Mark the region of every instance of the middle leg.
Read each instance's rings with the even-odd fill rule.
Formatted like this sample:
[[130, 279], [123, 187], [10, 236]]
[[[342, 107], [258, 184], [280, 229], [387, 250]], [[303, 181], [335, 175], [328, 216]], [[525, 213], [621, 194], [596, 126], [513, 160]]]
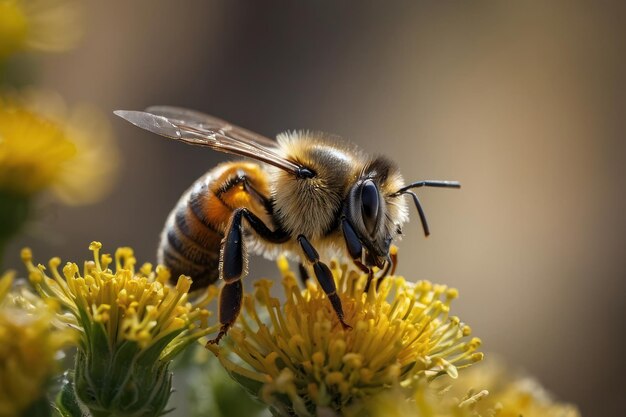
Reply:
[[319, 284], [327, 296], [344, 330], [353, 328], [344, 321], [344, 314], [341, 301], [336, 291], [336, 287], [333, 276], [328, 266], [324, 263], [320, 261], [318, 253], [309, 241], [304, 235], [299, 235], [297, 239], [307, 260], [313, 264], [313, 269]]

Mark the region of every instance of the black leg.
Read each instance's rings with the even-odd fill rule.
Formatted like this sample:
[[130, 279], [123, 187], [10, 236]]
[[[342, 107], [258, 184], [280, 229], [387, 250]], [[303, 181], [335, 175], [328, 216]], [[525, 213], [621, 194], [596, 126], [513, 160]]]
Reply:
[[243, 237], [243, 219], [245, 218], [252, 229], [263, 239], [273, 243], [282, 243], [289, 239], [289, 235], [281, 230], [271, 231], [256, 215], [245, 208], [241, 208], [234, 211], [228, 226], [226, 234], [221, 244], [220, 271], [220, 276], [226, 284], [222, 287], [220, 294], [219, 320], [222, 325], [217, 337], [209, 343], [218, 343], [235, 321], [241, 308], [242, 298], [241, 280], [247, 273], [247, 254]]
[[237, 280], [231, 283], [226, 283], [222, 288], [220, 292], [219, 305], [218, 309], [219, 313], [219, 320], [222, 325], [218, 334], [215, 338], [209, 341], [210, 344], [218, 344], [221, 339], [225, 336], [228, 330], [235, 321], [239, 314], [242, 306], [243, 292], [241, 280]]
[[245, 246], [243, 240], [243, 233], [241, 221], [242, 217], [242, 213], [238, 211], [232, 218], [227, 233], [222, 242], [222, 246], [220, 264], [220, 277], [228, 284], [232, 283], [241, 279], [247, 271], [247, 257], [245, 251]]
[[307, 270], [305, 266], [301, 263], [299, 263], [298, 266], [300, 280], [302, 285], [306, 288], [306, 284], [309, 278], [309, 275]]
[[354, 264], [361, 269], [361, 271], [368, 274], [367, 282], [364, 288], [364, 292], [368, 292], [372, 281], [374, 277], [372, 269], [362, 263], [361, 259], [363, 251], [363, 246], [351, 225], [344, 217], [342, 220], [342, 230], [349, 254], [353, 259]]
[[387, 276], [391, 276], [395, 274], [398, 259], [397, 258], [397, 248], [394, 246], [390, 251], [388, 258], [387, 258], [385, 270], [383, 272], [377, 279], [376, 283], [376, 287], [377, 291], [382, 282]]
[[330, 270], [327, 265], [320, 261], [318, 253], [305, 236], [299, 235], [297, 239], [307, 260], [313, 264], [313, 268], [318, 282], [329, 299], [338, 318], [344, 329], [350, 329], [353, 328], [344, 321], [344, 314], [341, 301], [337, 294], [334, 279]]
[[[366, 293], [369, 292], [369, 289], [371, 285], [371, 283], [374, 277], [374, 273], [372, 269], [367, 270], [368, 276], [366, 284], [364, 288], [364, 292]], [[378, 288], [378, 287], [379, 286], [375, 287]]]
[[342, 229], [347, 248], [350, 255], [354, 260], [361, 260], [363, 247], [356, 233], [353, 228], [344, 216], [342, 219]]

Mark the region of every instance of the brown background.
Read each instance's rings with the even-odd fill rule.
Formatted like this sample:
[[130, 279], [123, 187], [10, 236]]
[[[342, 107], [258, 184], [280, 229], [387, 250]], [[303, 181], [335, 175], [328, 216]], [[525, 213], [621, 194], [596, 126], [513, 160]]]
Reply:
[[[80, 47], [70, 53], [41, 58], [43, 84], [62, 93], [71, 102], [90, 101], [109, 112], [117, 108], [140, 109], [152, 104], [181, 105], [211, 113], [270, 136], [287, 129], [306, 128], [338, 133], [373, 153], [383, 153], [399, 162], [406, 179], [456, 179], [464, 183], [461, 191], [423, 190], [419, 192], [434, 234], [424, 240], [415, 212], [401, 247], [399, 272], [413, 279], [429, 279], [458, 287], [461, 295], [453, 310], [483, 339], [486, 352], [497, 352], [534, 375], [560, 399], [578, 403], [585, 416], [621, 415], [624, 411], [624, 322], [626, 209], [624, 119], [625, 47], [624, 8], [601, 3], [556, 2], [542, 3], [477, 2], [452, 5], [406, 2], [374, 3], [338, 1], [306, 5], [289, 2], [139, 1], [88, 2], [86, 35]], [[65, 259], [84, 259], [90, 240], [101, 240], [109, 250], [119, 245], [133, 245], [142, 260], [153, 260], [157, 238], [168, 210], [191, 182], [224, 157], [219, 154], [162, 140], [111, 117], [124, 158], [121, 178], [113, 194], [99, 205], [83, 208], [43, 205], [41, 221], [8, 253], [8, 264], [18, 266], [18, 246], [29, 244], [41, 260], [57, 254]], [[273, 274], [272, 263], [256, 260], [252, 276]]]

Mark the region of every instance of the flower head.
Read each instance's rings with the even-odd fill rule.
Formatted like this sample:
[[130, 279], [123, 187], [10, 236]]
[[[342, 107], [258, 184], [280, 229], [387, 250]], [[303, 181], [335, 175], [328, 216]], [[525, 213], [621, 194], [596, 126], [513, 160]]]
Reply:
[[314, 414], [319, 407], [341, 412], [353, 402], [373, 395], [391, 386], [410, 386], [418, 381], [445, 374], [457, 378], [458, 370], [482, 359], [482, 354], [476, 352], [481, 340], [475, 338], [468, 340], [471, 329], [449, 314], [450, 302], [458, 296], [456, 290], [424, 281], [412, 284], [399, 277], [387, 277], [378, 289], [372, 288], [364, 294], [367, 276], [335, 262], [331, 267], [344, 308], [346, 322], [354, 327], [350, 330], [343, 329], [322, 290], [310, 282], [304, 291], [300, 289], [284, 258], [278, 264], [283, 276], [284, 304], [270, 295], [271, 281], [263, 280], [257, 282], [254, 297], [247, 296], [244, 301], [244, 311], [221, 348], [211, 347], [232, 376], [277, 410], [302, 415]]
[[31, 305], [22, 298], [22, 294], [11, 292], [13, 280], [12, 274], [5, 274], [0, 280], [0, 417], [12, 417], [18, 415], [31, 415], [25, 411], [44, 398], [49, 379], [58, 371], [56, 358], [59, 350], [73, 341], [74, 333], [71, 329], [57, 329], [50, 324], [56, 313], [56, 306], [52, 303], [46, 303], [33, 297], [29, 298], [35, 301], [36, 305]]
[[66, 203], [85, 203], [94, 201], [109, 190], [112, 178], [117, 166], [117, 152], [112, 140], [111, 131], [107, 121], [96, 110], [88, 107], [79, 107], [69, 113], [59, 96], [51, 93], [27, 92], [18, 97], [0, 96], [0, 191], [23, 196], [28, 196], [49, 188]]
[[81, 10], [80, 3], [75, 0], [0, 0], [0, 59], [15, 52], [23, 50], [31, 50], [53, 52], [66, 50], [75, 45], [80, 37], [82, 31], [79, 20]]
[[168, 287], [169, 272], [159, 265], [155, 270], [147, 263], [136, 270], [136, 261], [131, 248], [118, 248], [114, 258], [106, 254], [100, 255], [101, 243], [94, 242], [89, 246], [93, 253], [93, 261], [85, 262], [82, 274], [77, 264], [68, 262], [59, 273], [60, 258], [50, 259], [50, 277], [43, 265], [34, 266], [30, 249], [23, 250], [22, 257], [29, 271], [29, 279], [43, 298], [57, 300], [69, 313], [59, 318], [81, 331], [76, 364], [74, 382], [79, 399], [94, 412], [110, 412], [129, 416], [158, 415], [166, 405], [171, 389], [171, 376], [167, 370], [171, 359], [199, 338], [216, 330], [217, 326], [208, 326], [209, 312], [203, 307], [216, 295], [213, 288], [193, 303], [188, 300], [191, 278], [180, 276], [176, 287]]
[[513, 373], [497, 360], [490, 360], [465, 372], [458, 380], [446, 387], [450, 391], [450, 395], [455, 395], [459, 396], [470, 389], [479, 387], [489, 391], [489, 397], [477, 404], [476, 411], [480, 416], [515, 417], [522, 415], [526, 417], [581, 417], [576, 407], [570, 404], [556, 402], [548, 392], [534, 379], [527, 376], [521, 376]]
[[574, 405], [555, 402], [549, 393], [534, 379], [513, 374], [498, 361], [491, 359], [484, 363], [467, 370], [454, 380], [441, 379], [427, 384], [422, 381], [409, 389], [390, 389], [368, 398], [347, 410], [347, 416], [372, 417], [394, 416], [399, 417], [568, 417], [581, 417], [579, 412]]
[[394, 387], [367, 398], [347, 409], [344, 414], [348, 417], [452, 417], [493, 417], [494, 413], [482, 414], [477, 412], [478, 406], [490, 396], [487, 390], [478, 391], [471, 389], [460, 397], [452, 394], [449, 389], [441, 389], [422, 380], [419, 384], [408, 389]]

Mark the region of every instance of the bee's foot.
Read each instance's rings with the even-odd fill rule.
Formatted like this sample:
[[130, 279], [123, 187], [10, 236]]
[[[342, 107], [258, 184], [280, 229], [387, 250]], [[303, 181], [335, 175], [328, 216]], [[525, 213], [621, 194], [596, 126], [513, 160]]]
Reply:
[[230, 325], [222, 325], [220, 330], [216, 337], [213, 339], [208, 341], [206, 345], [218, 345], [221, 339], [226, 335]]

